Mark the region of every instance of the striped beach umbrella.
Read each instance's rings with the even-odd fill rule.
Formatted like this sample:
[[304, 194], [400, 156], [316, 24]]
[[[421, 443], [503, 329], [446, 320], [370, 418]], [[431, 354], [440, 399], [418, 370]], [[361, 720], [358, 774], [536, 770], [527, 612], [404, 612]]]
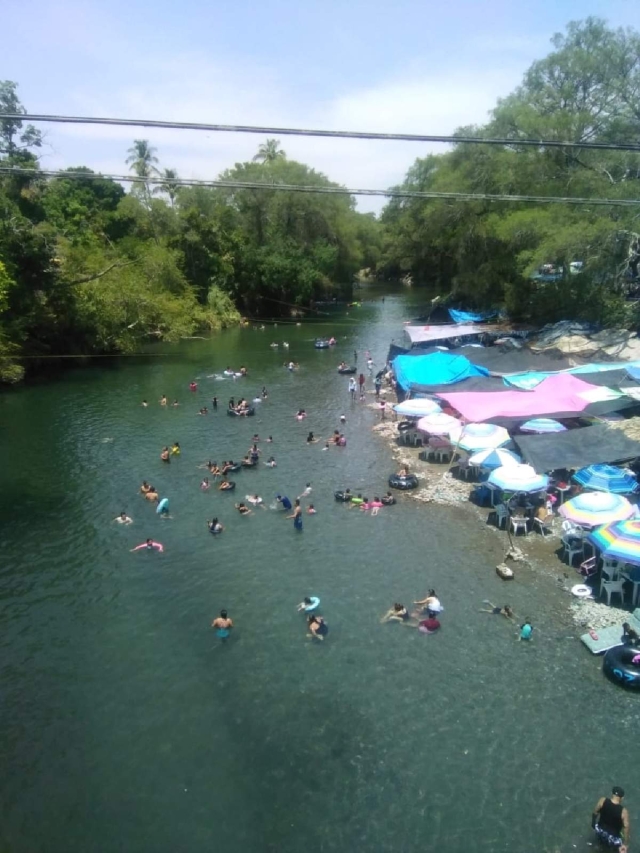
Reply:
[[638, 484], [634, 477], [621, 469], [614, 466], [603, 464], [595, 464], [581, 469], [573, 475], [573, 479], [587, 489], [605, 492], [612, 492], [618, 494], [627, 494], [637, 490]]
[[549, 479], [546, 475], [538, 474], [530, 465], [522, 464], [520, 465], [502, 466], [491, 472], [488, 478], [488, 482], [504, 491], [512, 492], [533, 493], [547, 488]]
[[487, 448], [474, 453], [469, 459], [469, 465], [490, 469], [494, 469], [502, 466], [507, 467], [521, 464], [521, 458], [511, 451], [501, 448]]
[[398, 414], [407, 417], [421, 417], [430, 415], [441, 411], [440, 405], [433, 400], [429, 399], [410, 399], [398, 404], [394, 406], [394, 411]]
[[463, 426], [454, 428], [449, 432], [452, 443], [457, 445], [461, 448], [471, 452], [482, 449], [498, 447], [508, 442], [510, 438], [508, 431], [502, 427], [489, 423], [470, 423]]
[[436, 413], [420, 418], [415, 427], [420, 431], [434, 435], [446, 435], [455, 427], [461, 425], [459, 420], [442, 412], [436, 412]]
[[635, 514], [635, 508], [625, 497], [615, 494], [595, 491], [580, 494], [568, 501], [559, 508], [559, 513], [567, 519], [576, 523], [581, 526], [591, 528], [628, 519]]
[[525, 422], [520, 426], [521, 431], [544, 434], [556, 433], [566, 431], [567, 427], [562, 424], [558, 421], [550, 418], [536, 418]]
[[634, 564], [640, 565], [640, 521], [634, 520], [628, 520], [614, 523], [600, 527], [590, 533], [586, 539], [601, 550], [604, 557]]

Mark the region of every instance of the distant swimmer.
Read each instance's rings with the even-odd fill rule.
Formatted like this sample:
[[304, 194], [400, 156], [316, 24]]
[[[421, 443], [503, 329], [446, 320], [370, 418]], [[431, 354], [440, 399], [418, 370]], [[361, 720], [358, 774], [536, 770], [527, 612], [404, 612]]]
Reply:
[[281, 504], [281, 508], [287, 511], [292, 509], [292, 505], [290, 499], [286, 495], [282, 497], [279, 493], [276, 497], [277, 502]]
[[277, 464], [275, 459], [272, 455], [265, 463], [266, 466], [273, 468], [275, 468]]
[[339, 419], [341, 423], [342, 424], [346, 424], [347, 419], [345, 415], [343, 414], [341, 414]]
[[429, 616], [436, 616], [443, 611], [443, 608], [440, 601], [437, 596], [435, 590], [430, 589], [426, 597], [422, 600], [414, 601], [415, 605], [422, 609], [426, 609]]
[[218, 487], [218, 490], [231, 490], [235, 488], [235, 483], [232, 482], [225, 479], [223, 479]]
[[144, 480], [140, 488], [140, 492], [143, 494], [147, 494], [151, 489], [152, 487], [148, 484], [146, 480]]
[[212, 399], [212, 404], [213, 410], [217, 410], [218, 406], [218, 399], [215, 395]]
[[224, 527], [219, 521], [217, 517], [216, 517], [211, 520], [207, 524], [209, 531], [212, 535], [217, 535], [224, 531]]
[[310, 482], [308, 482], [305, 488], [299, 497], [300, 498], [306, 497], [308, 496], [313, 492], [312, 487]]
[[307, 416], [305, 409], [299, 409], [296, 414], [295, 417], [300, 421], [306, 418]]
[[162, 395], [162, 396], [159, 401], [161, 406], [167, 406], [167, 399], [166, 395]]
[[261, 392], [261, 396], [263, 400], [266, 400], [268, 397], [268, 392], [265, 386], [264, 385]]
[[527, 617], [524, 622], [520, 629], [519, 640], [529, 641], [532, 637], [533, 627], [531, 623], [531, 620]]
[[171, 455], [179, 455], [181, 454], [181, 450], [180, 446], [178, 442], [174, 442], [174, 443], [171, 448]]
[[177, 399], [174, 399], [173, 404], [172, 402], [172, 407], [178, 407], [180, 405]]
[[273, 441], [273, 437], [270, 435], [269, 435], [266, 441], [268, 442], [266, 443], [272, 443]]
[[310, 504], [306, 511], [309, 515], [317, 514], [317, 510], [315, 508], [313, 504]]
[[154, 486], [150, 486], [148, 491], [145, 494], [145, 499], [151, 502], [157, 502], [159, 499], [159, 494]]
[[328, 633], [328, 627], [324, 620], [321, 616], [310, 615], [308, 618], [308, 627], [310, 632], [307, 636], [311, 638], [323, 641]]
[[237, 509], [240, 514], [245, 516], [249, 514], [252, 512], [250, 508], [246, 506], [243, 502], [242, 502], [235, 504], [235, 508]]
[[263, 503], [263, 499], [259, 495], [255, 494], [253, 495], [249, 495], [245, 497], [246, 501], [254, 506], [262, 506], [264, 509]]
[[143, 400], [141, 404], [142, 407], [148, 407], [148, 403], [147, 400]]
[[170, 463], [170, 452], [168, 446], [165, 446], [161, 452], [161, 460], [166, 463]]
[[189, 390], [193, 392], [197, 391], [197, 384], [195, 381], [191, 381], [189, 385]]
[[201, 491], [205, 491], [210, 489], [210, 484], [209, 480], [206, 476], [202, 481], [200, 485]]
[[312, 443], [316, 443], [320, 440], [319, 439], [315, 437], [313, 432], [311, 430], [308, 435], [306, 440], [308, 444]]
[[129, 524], [133, 523], [132, 518], [126, 515], [127, 514], [123, 511], [113, 520], [121, 524]]
[[133, 552], [144, 549], [150, 551], [154, 549], [158, 550], [160, 552], [164, 552], [164, 547], [161, 543], [153, 541], [152, 539], [148, 538], [145, 542], [129, 550]]
[[501, 607], [493, 605], [490, 601], [483, 602], [489, 605], [489, 609], [485, 608], [481, 608], [480, 612], [484, 612], [489, 613], [493, 615], [502, 615], [509, 619], [513, 621], [515, 615], [509, 604], [506, 604]]
[[408, 610], [403, 604], [396, 602], [383, 616], [379, 622], [384, 623], [390, 621], [395, 621], [407, 624], [411, 624], [411, 617]]
[[228, 616], [227, 610], [220, 610], [220, 615], [213, 620], [211, 627], [216, 629], [216, 636], [224, 641], [229, 638], [231, 629], [234, 627], [232, 621]]
[[320, 599], [316, 597], [311, 597], [305, 596], [302, 602], [297, 605], [297, 612], [311, 612], [317, 608], [320, 603]]

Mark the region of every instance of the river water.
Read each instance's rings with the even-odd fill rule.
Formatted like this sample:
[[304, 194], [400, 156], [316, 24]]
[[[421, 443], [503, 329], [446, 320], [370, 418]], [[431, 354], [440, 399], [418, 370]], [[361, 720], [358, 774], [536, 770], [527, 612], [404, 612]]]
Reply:
[[[382, 493], [392, 464], [387, 447], [370, 430], [376, 415], [348, 397], [346, 378], [336, 374], [336, 363], [368, 348], [382, 365], [390, 338], [401, 338], [402, 321], [418, 311], [419, 293], [374, 291], [365, 305], [322, 326], [232, 330], [207, 340], [160, 347], [145, 358], [120, 359], [68, 373], [59, 380], [6, 393], [0, 399], [2, 723], [2, 812], [0, 849], [17, 853], [246, 850], [285, 853], [325, 851], [587, 851], [591, 807], [615, 783], [628, 789], [632, 826], [638, 815], [637, 699], [603, 680], [599, 663], [575, 640], [563, 614], [567, 603], [550, 578], [522, 570], [508, 587], [494, 575], [505, 543], [464, 508], [429, 507], [404, 498], [372, 519], [332, 500], [335, 487]], [[275, 456], [279, 467], [240, 472], [233, 495], [198, 489], [206, 459], [241, 458], [256, 431], [275, 440], [262, 451]], [[440, 634], [428, 637], [403, 626], [378, 624], [390, 604], [422, 597], [432, 585], [445, 605]], [[318, 515], [305, 518], [302, 534], [273, 509], [240, 518], [232, 503], [257, 490], [269, 505], [278, 491], [295, 498], [310, 480]], [[306, 640], [304, 621], [294, 607], [305, 594], [319, 595], [330, 633], [323, 645]], [[536, 625], [532, 644], [519, 643], [506, 620], [479, 612], [484, 600], [505, 601]], [[254, 396], [266, 384], [270, 394], [253, 419], [226, 417], [228, 396]], [[172, 519], [162, 521], [137, 493], [144, 478], [170, 498]], [[348, 447], [328, 451], [304, 441], [308, 431], [327, 438], [346, 412]], [[227, 607], [237, 626], [230, 641], [220, 645], [209, 625], [221, 607]], [[207, 377], [243, 362], [251, 377], [234, 383]], [[311, 340], [319, 331], [340, 336], [335, 351], [315, 351]], [[149, 535], [164, 543], [164, 554], [128, 551]], [[169, 466], [161, 464], [159, 450], [176, 439], [184, 450]], [[210, 537], [205, 522], [216, 514], [227, 528], [221, 537]], [[205, 418], [195, 414], [216, 393], [221, 409]], [[135, 524], [123, 528], [111, 521], [124, 508]], [[182, 405], [163, 410], [157, 402], [163, 393]], [[295, 374], [282, 368], [285, 356], [301, 363]], [[289, 355], [268, 345], [289, 340]], [[302, 424], [293, 417], [300, 406], [310, 414]], [[186, 388], [198, 376], [197, 395]]]

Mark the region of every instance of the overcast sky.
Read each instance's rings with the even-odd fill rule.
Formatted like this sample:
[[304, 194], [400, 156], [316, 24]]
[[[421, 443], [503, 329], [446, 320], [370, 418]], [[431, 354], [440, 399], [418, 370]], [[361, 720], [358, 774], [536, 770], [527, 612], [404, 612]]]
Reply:
[[[597, 14], [616, 26], [635, 24], [638, 0], [484, 0], [375, 0], [371, 2], [324, 0], [228, 0], [224, 2], [112, 0], [108, 3], [31, 0], [3, 0], [0, 78], [17, 81], [22, 102], [30, 112], [280, 126], [448, 134], [461, 125], [484, 122], [497, 99], [513, 90], [532, 61], [550, 51], [549, 38], [569, 22]], [[53, 168], [84, 165], [104, 172], [123, 173], [126, 151], [134, 137], [148, 138], [158, 149], [161, 166], [176, 168], [182, 177], [212, 178], [234, 163], [251, 158], [262, 138], [252, 135], [118, 128], [47, 125], [43, 164]], [[283, 137], [280, 142], [290, 158], [301, 160], [349, 187], [386, 188], [399, 182], [415, 158], [443, 146]], [[381, 205], [372, 199], [360, 199], [360, 210], [377, 210]]]

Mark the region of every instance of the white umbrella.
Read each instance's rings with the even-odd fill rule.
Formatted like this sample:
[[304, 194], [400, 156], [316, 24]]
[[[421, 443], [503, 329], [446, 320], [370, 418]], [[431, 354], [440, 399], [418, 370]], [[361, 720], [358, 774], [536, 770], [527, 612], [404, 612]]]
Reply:
[[475, 453], [469, 458], [469, 465], [491, 469], [502, 467], [511, 467], [521, 464], [521, 458], [511, 451], [501, 448], [486, 448]]
[[441, 407], [434, 400], [428, 399], [409, 399], [393, 407], [397, 414], [408, 417], [418, 417], [427, 416], [441, 411]]
[[502, 427], [489, 423], [471, 423], [462, 427], [458, 427], [450, 431], [450, 436], [453, 443], [464, 449], [472, 452], [478, 450], [498, 447], [508, 442], [510, 438], [508, 431]]
[[460, 426], [460, 421], [452, 416], [442, 412], [438, 412], [428, 416], [420, 418], [415, 427], [420, 431], [435, 435], [446, 435], [454, 426]]
[[547, 487], [549, 478], [545, 475], [538, 474], [530, 465], [522, 464], [523, 465], [502, 466], [491, 472], [488, 479], [489, 483], [505, 491], [530, 493], [543, 490]]

